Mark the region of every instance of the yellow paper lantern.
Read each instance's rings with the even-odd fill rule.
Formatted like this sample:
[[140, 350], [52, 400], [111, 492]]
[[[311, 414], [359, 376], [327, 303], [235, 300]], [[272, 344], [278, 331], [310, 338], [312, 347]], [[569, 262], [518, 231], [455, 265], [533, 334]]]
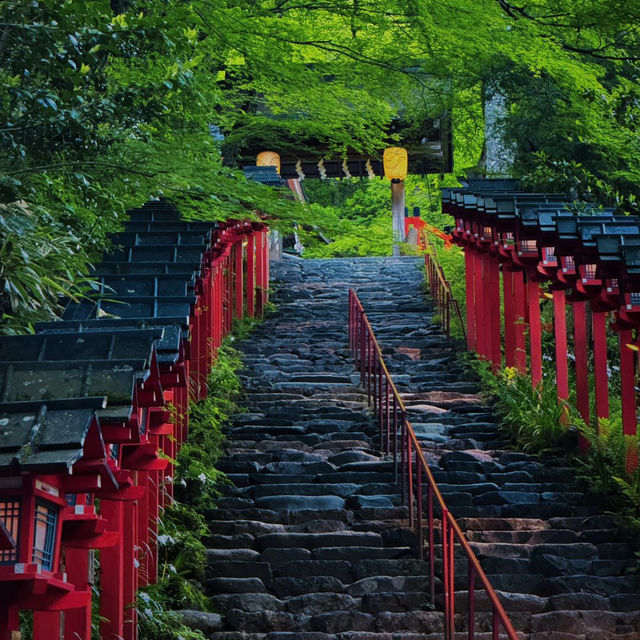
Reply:
[[403, 180], [406, 178], [408, 171], [408, 154], [406, 149], [399, 147], [391, 147], [384, 150], [383, 161], [385, 177], [390, 180]]
[[279, 175], [280, 173], [281, 163], [279, 154], [275, 152], [271, 151], [263, 151], [257, 155], [256, 166], [275, 166]]

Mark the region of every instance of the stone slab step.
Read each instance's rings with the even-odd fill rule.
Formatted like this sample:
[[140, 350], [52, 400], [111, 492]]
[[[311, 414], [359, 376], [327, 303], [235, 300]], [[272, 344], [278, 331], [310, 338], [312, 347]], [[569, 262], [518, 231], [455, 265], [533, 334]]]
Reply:
[[333, 533], [271, 533], [256, 537], [256, 544], [258, 549], [282, 547], [302, 547], [310, 549], [321, 547], [358, 546], [382, 547], [382, 535], [375, 533], [348, 531], [333, 532]]

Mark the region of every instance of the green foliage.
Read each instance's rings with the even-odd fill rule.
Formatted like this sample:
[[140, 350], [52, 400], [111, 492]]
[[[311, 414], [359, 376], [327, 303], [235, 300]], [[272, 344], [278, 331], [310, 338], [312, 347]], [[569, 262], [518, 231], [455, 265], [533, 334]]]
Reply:
[[627, 464], [628, 454], [633, 451], [637, 454], [640, 449], [640, 438], [636, 436], [627, 436], [623, 434], [620, 403], [618, 399], [612, 403], [610, 418], [606, 419], [601, 418], [598, 422], [598, 429], [585, 429], [581, 431], [589, 444], [589, 449], [585, 458], [578, 458], [577, 462], [580, 468], [580, 479], [591, 492], [606, 496], [609, 508], [620, 515], [622, 525], [634, 533], [640, 533], [640, 469], [628, 469]]
[[[218, 351], [217, 358], [208, 378], [209, 393], [206, 399], [190, 405], [189, 434], [178, 455], [174, 484], [174, 503], [165, 510], [159, 528], [158, 538], [160, 573], [158, 583], [139, 592], [136, 605], [139, 615], [141, 640], [204, 640], [203, 634], [187, 629], [171, 610], [190, 609], [205, 611], [210, 609], [209, 599], [204, 595], [202, 585], [206, 577], [206, 550], [203, 540], [209, 533], [205, 517], [206, 512], [214, 508], [219, 495], [218, 486], [226, 481], [225, 475], [215, 469], [215, 464], [222, 452], [223, 436], [222, 429], [232, 414], [238, 410], [237, 402], [242, 390], [236, 370], [241, 364], [239, 353], [229, 346], [230, 336]], [[247, 320], [235, 324], [244, 336], [257, 321]]]
[[[331, 249], [309, 244], [311, 255], [385, 254], [391, 245], [384, 183], [378, 181], [368, 194], [344, 187], [344, 199], [304, 207], [263, 186], [250, 183], [231, 168], [251, 145], [339, 156], [350, 150], [376, 155], [398, 136], [390, 134], [401, 117], [408, 131], [419, 133], [426, 116], [452, 115], [457, 170], [481, 166], [484, 137], [483, 99], [495, 92], [506, 97], [507, 111], [502, 130], [517, 147], [517, 171], [550, 188], [565, 174], [587, 195], [635, 209], [640, 173], [636, 126], [639, 119], [637, 13], [634, 3], [529, 0], [517, 7], [508, 2], [452, 0], [448, 3], [390, 0], [232, 1], [226, 0], [7, 0], [0, 6], [0, 206], [23, 202], [30, 212], [41, 209], [51, 222], [50, 245], [62, 255], [78, 239], [81, 247], [71, 272], [83, 272], [107, 245], [107, 234], [119, 228], [125, 210], [160, 195], [175, 201], [187, 216], [214, 219], [256, 216], [262, 211], [274, 227], [289, 228], [295, 223], [318, 228], [336, 244]], [[18, 268], [11, 278], [21, 295], [50, 299], [38, 307], [38, 315], [55, 312], [56, 286], [41, 279], [40, 294], [31, 275]], [[49, 271], [41, 259], [31, 261], [36, 275], [65, 278], [66, 261]], [[28, 327], [31, 311], [11, 312], [10, 324]], [[40, 232], [25, 225], [25, 241], [38, 245]], [[7, 291], [0, 294], [5, 314], [11, 305]], [[419, 205], [425, 189], [407, 196]]]
[[174, 613], [166, 608], [164, 592], [164, 583], [159, 583], [148, 587], [138, 593], [137, 601], [135, 606], [138, 613], [138, 631], [140, 640], [207, 640], [201, 631], [194, 631], [183, 624], [178, 614]]
[[584, 425], [569, 403], [559, 404], [555, 385], [543, 383], [534, 388], [529, 377], [518, 373], [514, 368], [506, 367], [497, 374], [492, 373], [489, 363], [476, 359], [470, 359], [471, 364], [478, 375], [489, 398], [493, 401], [495, 410], [500, 417], [501, 428], [513, 443], [523, 451], [540, 452], [558, 447], [572, 440], [578, 428], [583, 429]]
[[596, 202], [606, 206], [612, 206], [627, 212], [638, 213], [639, 207], [636, 193], [627, 189], [618, 190], [611, 181], [593, 173], [581, 163], [571, 160], [551, 160], [545, 151], [540, 151], [531, 155], [531, 170], [523, 176], [523, 184], [529, 189], [571, 194], [574, 200], [586, 202]]
[[[319, 181], [304, 184], [309, 201], [324, 208], [323, 228], [325, 232], [323, 236], [328, 243], [324, 242], [312, 228], [301, 232], [305, 248], [304, 257], [311, 258], [372, 256], [390, 255], [392, 250], [392, 230], [390, 184], [388, 180], [351, 179]], [[422, 218], [437, 226], [443, 226], [451, 222], [451, 218], [441, 212], [440, 193], [441, 180], [436, 176], [423, 177], [410, 175], [405, 182], [406, 205], [412, 215], [414, 207], [419, 207]]]
[[0, 324], [0, 333], [12, 332], [31, 325], [35, 321], [45, 319], [59, 312], [62, 296], [73, 297], [89, 286], [89, 282], [83, 273], [88, 259], [80, 239], [61, 222], [54, 219], [41, 207], [30, 207], [26, 202], [15, 202], [6, 205], [0, 204], [0, 314], [3, 320]]
[[[470, 354], [463, 354], [463, 358], [479, 377], [485, 394], [499, 417], [501, 428], [516, 448], [533, 453], [574, 453], [572, 460], [576, 468], [576, 480], [600, 499], [604, 498], [609, 510], [619, 516], [620, 524], [630, 535], [640, 533], [640, 469], [628, 469], [627, 464], [628, 452], [640, 452], [640, 437], [624, 436], [619, 398], [612, 401], [611, 418], [598, 420], [598, 430], [586, 425], [571, 402], [558, 403], [556, 386], [551, 383], [553, 372], [545, 369], [543, 383], [534, 389], [528, 376], [519, 374], [512, 368], [504, 368], [494, 375], [489, 364]], [[578, 433], [589, 443], [588, 452], [578, 455], [575, 450]]]
[[222, 429], [237, 406], [237, 401], [241, 392], [241, 385], [235, 371], [240, 365], [239, 353], [229, 346], [228, 342], [218, 350], [217, 360], [208, 378], [209, 393], [206, 399], [190, 405], [189, 426], [189, 436], [187, 442], [183, 444], [178, 455], [178, 467], [175, 486], [175, 496], [178, 501], [195, 509], [200, 512], [214, 507], [215, 501], [219, 494], [218, 485], [225, 482], [225, 475], [215, 469], [215, 465], [221, 453], [221, 446], [224, 440]]

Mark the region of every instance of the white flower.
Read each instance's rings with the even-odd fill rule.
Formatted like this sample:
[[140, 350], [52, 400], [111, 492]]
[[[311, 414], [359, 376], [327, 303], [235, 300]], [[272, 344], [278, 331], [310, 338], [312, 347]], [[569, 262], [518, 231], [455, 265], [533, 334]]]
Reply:
[[144, 592], [139, 592], [138, 595], [141, 600], [146, 603], [150, 602], [150, 597], [148, 593]]
[[136, 569], [140, 567], [140, 564], [137, 558], [136, 560], [134, 557], [134, 566]]
[[205, 473], [201, 473], [198, 477], [198, 478], [202, 484], [206, 483], [207, 479], [207, 477]]

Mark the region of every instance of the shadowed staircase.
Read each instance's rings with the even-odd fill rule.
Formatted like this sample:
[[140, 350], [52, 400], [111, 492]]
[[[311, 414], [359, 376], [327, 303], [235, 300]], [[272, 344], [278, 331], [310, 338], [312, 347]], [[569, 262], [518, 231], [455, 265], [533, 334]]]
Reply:
[[[438, 326], [431, 324], [431, 307], [420, 291], [423, 276], [417, 258], [282, 261], [272, 265], [278, 309], [239, 347], [243, 353], [247, 412], [236, 416], [227, 433], [227, 454], [219, 466], [236, 485], [210, 515], [207, 592], [221, 616], [183, 614], [214, 640], [393, 640], [443, 639], [443, 616], [428, 603], [428, 567], [416, 558], [416, 537], [407, 527], [407, 509], [402, 507], [393, 465], [377, 451], [377, 434], [347, 348], [347, 289], [355, 287], [367, 312], [443, 494], [522, 636], [534, 640], [595, 640], [640, 638], [638, 579], [624, 571], [636, 565], [632, 546], [620, 538], [614, 521], [572, 487], [574, 472], [555, 460], [543, 463], [527, 455], [505, 451], [493, 415], [483, 404]], [[478, 604], [478, 640], [489, 638], [489, 608]], [[463, 567], [459, 568], [455, 608], [463, 612], [467, 595]]]

